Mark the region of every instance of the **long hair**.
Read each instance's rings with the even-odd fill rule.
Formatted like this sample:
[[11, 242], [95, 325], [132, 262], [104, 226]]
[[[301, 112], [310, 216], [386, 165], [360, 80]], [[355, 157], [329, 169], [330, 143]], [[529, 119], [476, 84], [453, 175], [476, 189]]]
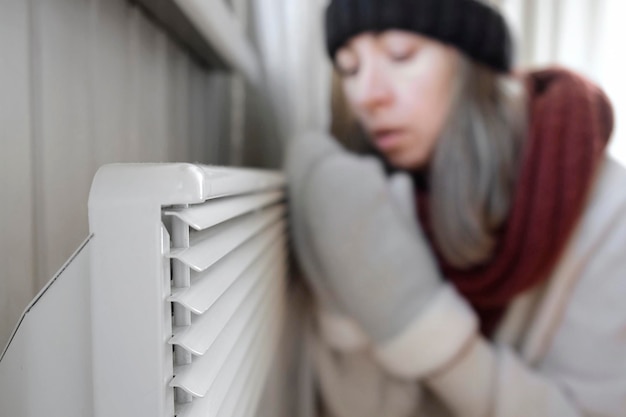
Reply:
[[[434, 151], [429, 167], [430, 221], [434, 240], [441, 254], [450, 265], [459, 268], [469, 268], [487, 261], [492, 255], [495, 249], [497, 234], [507, 219], [514, 193], [519, 165], [520, 151], [527, 130], [526, 103], [522, 81], [500, 74], [461, 55], [451, 111]], [[338, 78], [335, 78], [333, 93], [333, 133], [349, 148], [358, 152], [368, 149], [362, 132], [346, 112], [347, 106], [339, 88]]]
[[430, 174], [430, 209], [433, 234], [439, 249], [447, 261], [455, 267], [466, 268], [479, 264], [489, 259], [495, 249], [496, 235], [507, 218], [514, 192], [519, 166], [520, 150], [527, 131], [526, 106], [521, 81], [499, 74], [488, 68], [472, 62], [463, 57], [460, 62], [458, 83], [452, 111], [435, 149]]

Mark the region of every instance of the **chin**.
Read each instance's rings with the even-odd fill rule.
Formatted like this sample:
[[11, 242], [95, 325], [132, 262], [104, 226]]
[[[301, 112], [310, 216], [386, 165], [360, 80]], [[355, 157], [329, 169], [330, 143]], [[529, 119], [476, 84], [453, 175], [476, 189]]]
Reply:
[[388, 155], [387, 158], [388, 161], [394, 168], [411, 171], [420, 169], [427, 165], [427, 158], [419, 156], [411, 155], [412, 156], [399, 154], [400, 155]]

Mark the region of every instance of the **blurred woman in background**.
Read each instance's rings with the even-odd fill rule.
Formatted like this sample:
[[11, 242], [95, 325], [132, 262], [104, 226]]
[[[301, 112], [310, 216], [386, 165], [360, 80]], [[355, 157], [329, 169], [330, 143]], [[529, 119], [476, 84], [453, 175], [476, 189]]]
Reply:
[[521, 74], [512, 71], [512, 44], [509, 29], [499, 12], [479, 0], [332, 0], [326, 12], [327, 47], [349, 108], [368, 142], [370, 156], [349, 152], [328, 135], [313, 133], [292, 142], [287, 156], [293, 236], [298, 259], [314, 294], [317, 323], [315, 362], [324, 414], [337, 417], [392, 416], [625, 416], [626, 406], [626, 170], [604, 152], [613, 127], [611, 106], [603, 92], [583, 77], [559, 67]]

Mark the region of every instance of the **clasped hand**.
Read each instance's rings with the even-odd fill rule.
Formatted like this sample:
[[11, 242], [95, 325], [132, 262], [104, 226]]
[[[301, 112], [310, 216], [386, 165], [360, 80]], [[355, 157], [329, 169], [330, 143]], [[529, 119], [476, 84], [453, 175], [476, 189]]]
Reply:
[[[294, 139], [288, 150], [286, 168], [289, 184], [290, 213], [293, 241], [297, 256], [308, 281], [323, 304], [330, 305], [357, 321], [375, 344], [383, 344], [401, 333], [420, 313], [443, 285], [429, 246], [411, 210], [402, 210], [401, 201], [410, 202], [414, 200], [411, 187], [394, 187], [399, 191], [405, 194], [398, 197], [385, 174], [379, 161], [372, 157], [357, 156], [345, 150], [332, 138], [322, 134], [310, 134]], [[397, 184], [406, 184], [411, 182], [406, 177]]]

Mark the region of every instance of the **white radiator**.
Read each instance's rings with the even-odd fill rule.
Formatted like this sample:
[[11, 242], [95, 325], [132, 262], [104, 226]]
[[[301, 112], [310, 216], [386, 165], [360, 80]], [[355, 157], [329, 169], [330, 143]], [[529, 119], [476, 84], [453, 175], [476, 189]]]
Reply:
[[0, 360], [0, 415], [22, 416], [169, 417], [253, 416], [276, 355], [285, 312], [286, 255], [284, 181], [282, 174], [266, 171], [211, 167], [187, 164], [121, 164], [102, 167], [93, 182], [89, 203], [91, 237], [29, 307]]

